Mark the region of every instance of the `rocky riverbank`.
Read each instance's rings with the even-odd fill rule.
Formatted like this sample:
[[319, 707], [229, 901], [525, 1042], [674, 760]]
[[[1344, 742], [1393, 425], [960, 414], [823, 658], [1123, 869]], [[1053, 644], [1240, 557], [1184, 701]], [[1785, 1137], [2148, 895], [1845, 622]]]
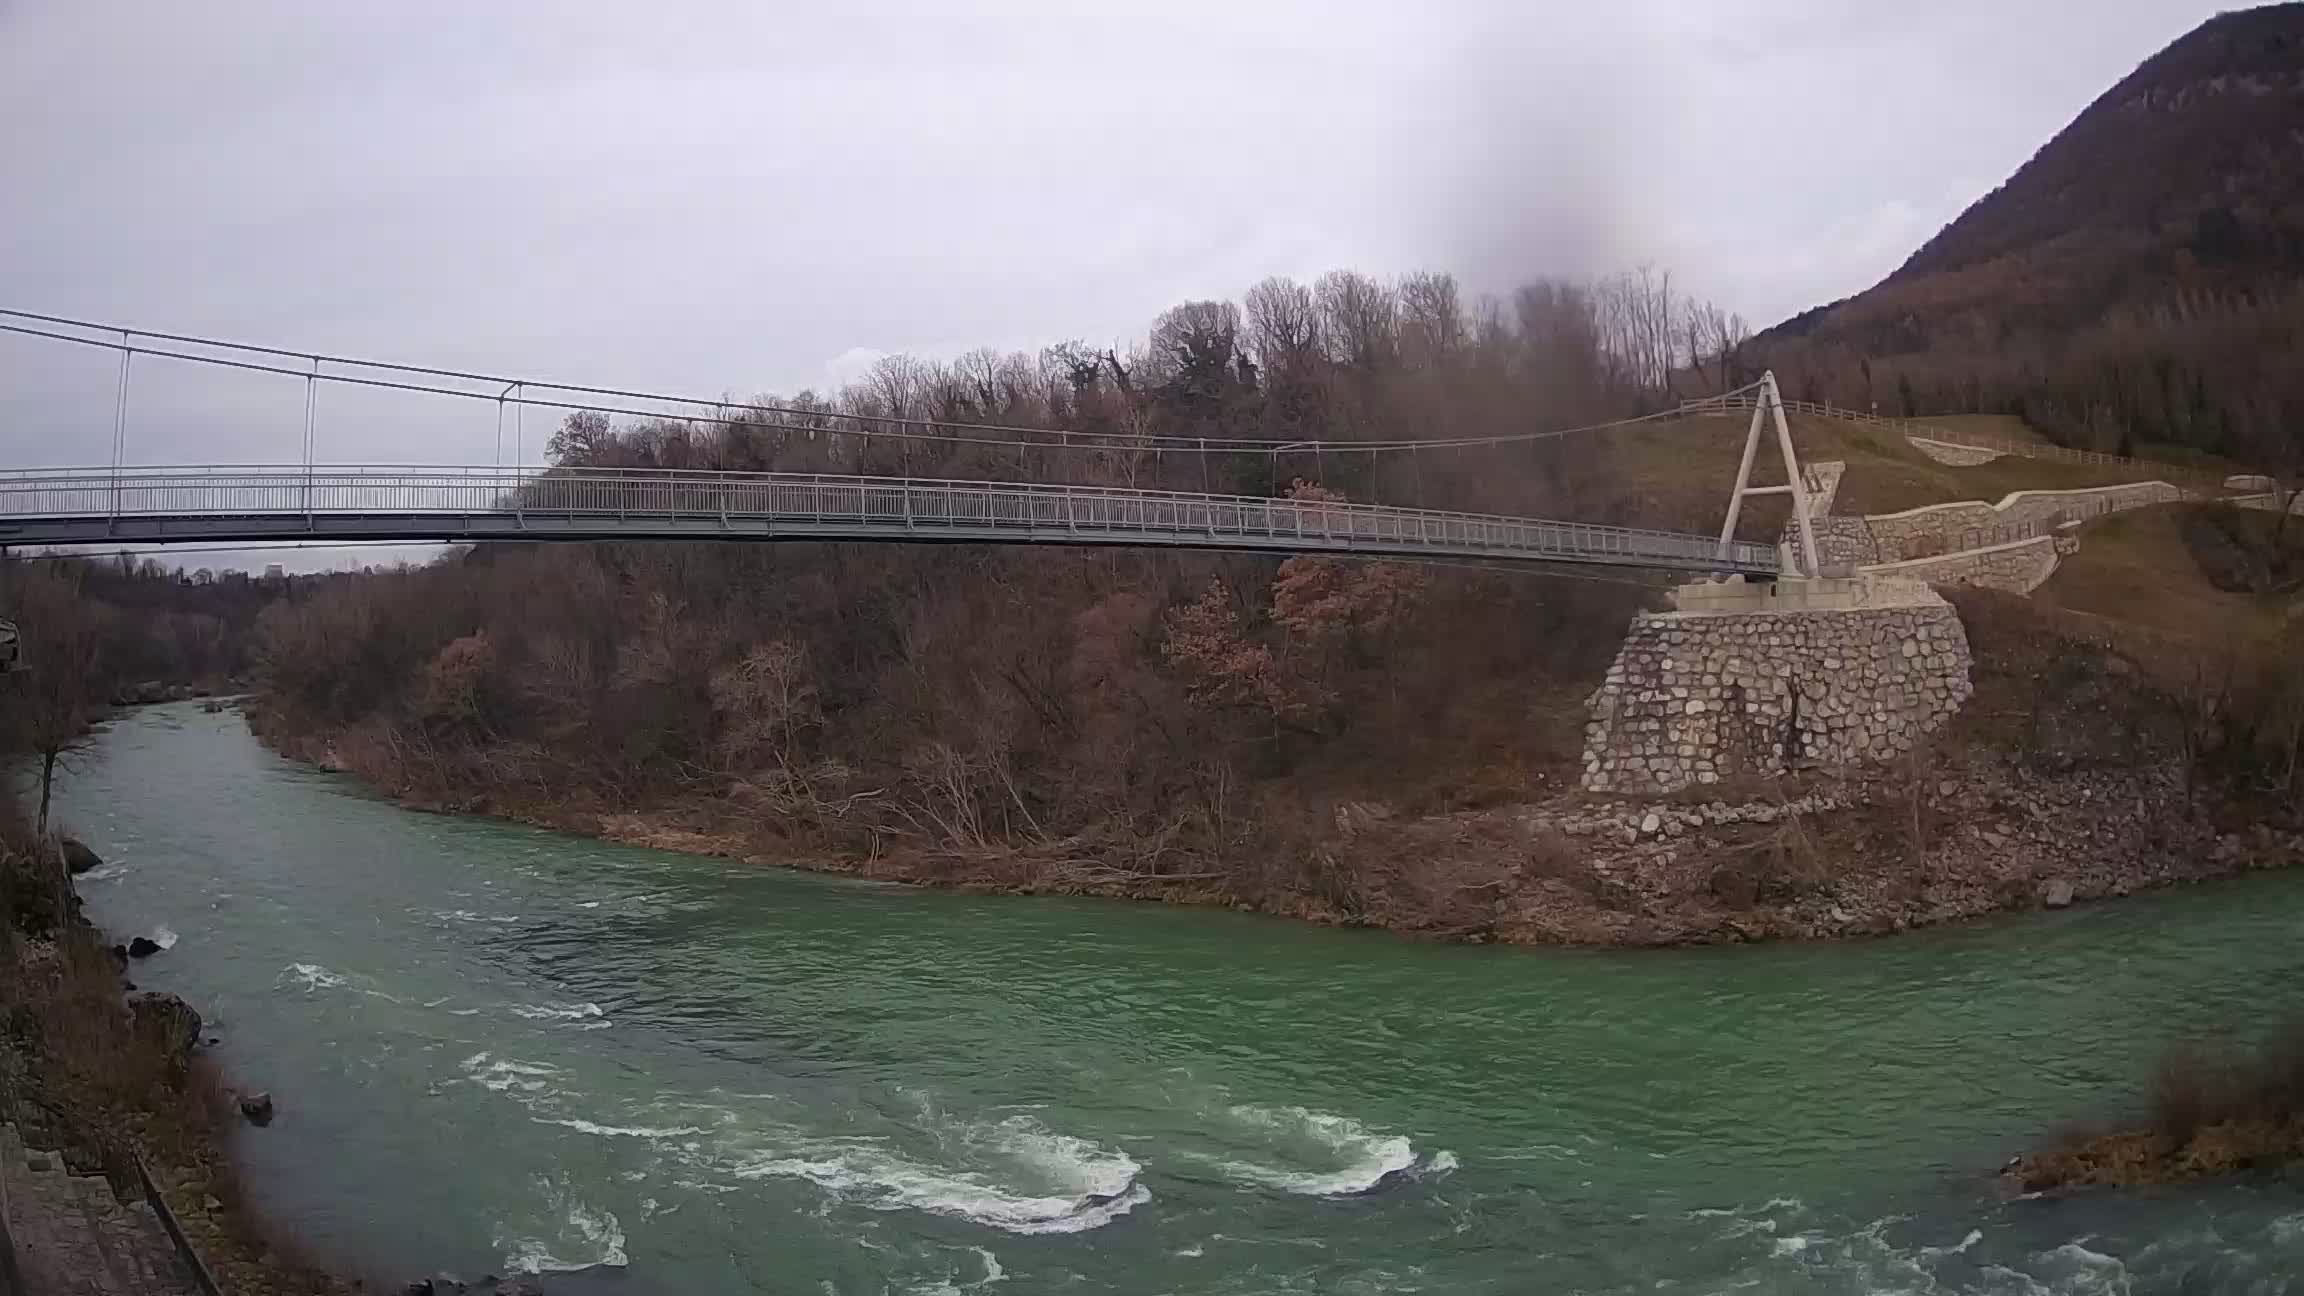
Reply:
[[[196, 1009], [171, 995], [136, 992], [124, 978], [124, 959], [83, 916], [61, 861], [13, 827], [0, 835], [0, 875], [6, 903], [0, 907], [0, 1019], [0, 1116], [23, 1146], [59, 1157], [66, 1173], [103, 1176], [131, 1219], [143, 1196], [136, 1164], [142, 1164], [188, 1240], [224, 1289], [238, 1296], [352, 1293], [359, 1287], [320, 1271], [267, 1231], [241, 1192], [228, 1145], [239, 1116], [231, 1090], [201, 1054], [202, 1024]], [[69, 1246], [70, 1230], [60, 1225], [36, 1232]]]
[[[2058, 907], [2298, 862], [2304, 837], [2291, 809], [2247, 793], [2212, 757], [2215, 729], [2180, 685], [2180, 668], [2103, 629], [2003, 595], [1955, 596], [1972, 656], [1968, 700], [1945, 725], [1886, 764], [1810, 769], [1788, 779], [1703, 786], [1648, 799], [1576, 791], [1573, 765], [1525, 779], [1556, 791], [1435, 814], [1412, 799], [1323, 796], [1307, 785], [1273, 780], [1237, 815], [1250, 826], [1214, 834], [1222, 848], [1173, 853], [1116, 824], [1061, 837], [982, 832], [963, 850], [950, 833], [858, 826], [878, 792], [852, 775], [839, 803], [816, 795], [801, 818], [793, 797], [737, 778], [674, 797], [616, 798], [596, 784], [492, 777], [489, 761], [447, 765], [415, 735], [380, 726], [319, 733], [297, 730], [257, 700], [249, 712], [256, 734], [281, 753], [351, 774], [410, 807], [497, 817], [632, 844], [899, 882], [982, 891], [1100, 896], [1210, 905], [1457, 940], [1606, 947], [1875, 936], [2011, 910]], [[507, 753], [504, 768], [539, 768], [536, 750]]]
[[[138, 1164], [219, 1286], [233, 1296], [352, 1296], [363, 1283], [326, 1273], [269, 1229], [242, 1191], [229, 1144], [241, 1123], [269, 1124], [273, 1113], [270, 1094], [237, 1092], [202, 1050], [209, 1043], [199, 1011], [174, 995], [135, 990], [130, 959], [159, 956], [163, 947], [139, 937], [125, 945], [113, 944], [84, 917], [68, 877], [94, 858], [83, 845], [78, 860], [41, 852], [18, 825], [0, 825], [0, 1143], [16, 1152], [0, 1171], [55, 1191], [21, 1194], [10, 1206], [18, 1262], [29, 1273], [96, 1281], [93, 1265], [156, 1291], [195, 1291], [145, 1199]], [[408, 1292], [541, 1296], [535, 1279], [488, 1277], [472, 1284], [442, 1275], [408, 1284]], [[81, 1246], [110, 1248], [99, 1257]]]
[[[2175, 768], [2164, 765], [2076, 768], [2052, 775], [1988, 746], [1969, 744], [1926, 765], [1849, 777], [1813, 776], [1742, 797], [1652, 802], [1565, 793], [1534, 804], [1411, 818], [1380, 802], [1337, 803], [1316, 852], [1341, 881], [1330, 896], [1261, 895], [1238, 888], [1235, 871], [1169, 875], [1131, 871], [1048, 848], [854, 854], [802, 850], [734, 797], [703, 797], [639, 812], [488, 799], [447, 802], [385, 787], [413, 809], [486, 815], [633, 845], [896, 882], [983, 892], [1076, 895], [1224, 906], [1331, 924], [1380, 927], [1448, 939], [1533, 944], [1647, 946], [1881, 935], [2011, 910], [2050, 909], [2304, 861], [2304, 834], [2202, 807]], [[344, 771], [325, 748], [276, 742], [291, 754]]]

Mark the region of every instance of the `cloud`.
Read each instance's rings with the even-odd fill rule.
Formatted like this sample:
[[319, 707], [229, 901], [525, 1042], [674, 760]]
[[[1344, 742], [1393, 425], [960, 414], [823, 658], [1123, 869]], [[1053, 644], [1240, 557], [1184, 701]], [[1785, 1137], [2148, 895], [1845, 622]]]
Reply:
[[[1128, 341], [1177, 300], [1236, 296], [1263, 275], [1452, 268], [1477, 290], [1652, 261], [1761, 323], [1866, 286], [2131, 66], [2214, 8], [2137, 0], [1853, 7], [1836, 0], [1639, 0], [1603, 7], [1500, 0], [1157, 0], [886, 0], [850, 5], [703, 0], [660, 15], [601, 0], [534, 8], [426, 0], [369, 6], [250, 0], [119, 10], [70, 0], [16, 0], [0, 10], [0, 304], [304, 347], [649, 389], [749, 393], [831, 385], [887, 351]], [[293, 382], [215, 382], [140, 361], [129, 416], [133, 458], [276, 458], [300, 446], [301, 401]], [[49, 463], [109, 454], [113, 375], [105, 360], [0, 340], [0, 464]], [[324, 452], [348, 458], [490, 462], [492, 410], [377, 395], [334, 398], [321, 410]]]

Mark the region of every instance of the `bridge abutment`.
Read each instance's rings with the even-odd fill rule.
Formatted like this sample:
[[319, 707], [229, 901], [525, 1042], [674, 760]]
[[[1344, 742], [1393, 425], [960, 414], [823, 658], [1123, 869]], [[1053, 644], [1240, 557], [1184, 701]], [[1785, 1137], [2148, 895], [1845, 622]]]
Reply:
[[1902, 754], [1948, 719], [1971, 695], [1969, 647], [1955, 608], [1922, 583], [1872, 578], [1746, 584], [1739, 579], [1680, 587], [1674, 611], [1637, 615], [1607, 677], [1591, 698], [1583, 785], [1594, 792], [1663, 794], [1743, 776], [1882, 763]]

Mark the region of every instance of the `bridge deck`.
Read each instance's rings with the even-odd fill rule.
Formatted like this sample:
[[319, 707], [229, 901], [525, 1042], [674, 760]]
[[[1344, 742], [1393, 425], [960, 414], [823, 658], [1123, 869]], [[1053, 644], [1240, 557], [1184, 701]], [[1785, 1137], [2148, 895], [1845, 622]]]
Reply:
[[1140, 545], [1567, 563], [1766, 575], [1779, 570], [1773, 546], [1739, 542], [1722, 558], [1715, 537], [1548, 520], [1353, 504], [1080, 486], [790, 474], [634, 470], [357, 467], [133, 467], [0, 472], [0, 544], [41, 545], [328, 539], [369, 541], [444, 540], [762, 539]]

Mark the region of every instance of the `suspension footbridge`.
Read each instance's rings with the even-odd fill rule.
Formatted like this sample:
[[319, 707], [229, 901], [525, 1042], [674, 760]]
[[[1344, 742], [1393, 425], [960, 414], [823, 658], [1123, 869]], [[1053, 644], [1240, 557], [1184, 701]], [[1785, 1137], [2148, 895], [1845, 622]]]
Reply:
[[[1337, 500], [1325, 494], [1261, 496], [1050, 480], [963, 480], [938, 476], [554, 465], [340, 465], [315, 462], [314, 404], [319, 387], [337, 384], [495, 402], [500, 456], [504, 411], [537, 409], [751, 426], [806, 437], [903, 446], [998, 447], [1024, 471], [1054, 455], [1095, 455], [1103, 464], [1169, 454], [1213, 458], [1270, 455], [1276, 481], [1281, 457], [1401, 454], [1556, 437], [1558, 432], [1434, 442], [1322, 442], [1143, 436], [924, 420], [765, 405], [746, 406], [244, 345], [0, 309], [0, 334], [119, 355], [111, 464], [0, 471], [0, 546], [39, 546], [308, 541], [375, 543], [418, 541], [782, 540], [1146, 546], [1592, 566], [1773, 576], [1789, 566], [1776, 546], [1736, 540], [1731, 520], [1719, 536]], [[285, 377], [305, 384], [304, 463], [138, 465], [125, 461], [133, 363], [139, 359]], [[1776, 387], [1765, 379], [1757, 393], [1744, 477]], [[1739, 479], [1732, 506], [1746, 495], [1798, 487], [1756, 488]]]

